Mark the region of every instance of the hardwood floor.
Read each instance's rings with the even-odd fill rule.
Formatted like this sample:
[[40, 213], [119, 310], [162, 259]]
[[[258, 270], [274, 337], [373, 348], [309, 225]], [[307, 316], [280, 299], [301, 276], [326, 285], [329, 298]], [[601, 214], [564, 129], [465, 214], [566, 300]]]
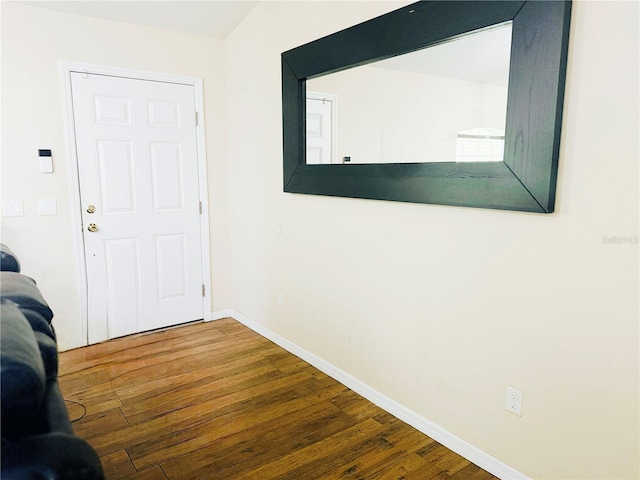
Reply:
[[100, 455], [108, 479], [165, 480], [227, 479], [292, 480], [343, 479], [495, 480], [493, 476], [387, 413], [310, 365], [232, 319], [226, 319], [213, 322], [197, 323], [164, 331], [122, 338], [60, 354], [60, 384], [68, 405], [76, 433], [90, 443]]

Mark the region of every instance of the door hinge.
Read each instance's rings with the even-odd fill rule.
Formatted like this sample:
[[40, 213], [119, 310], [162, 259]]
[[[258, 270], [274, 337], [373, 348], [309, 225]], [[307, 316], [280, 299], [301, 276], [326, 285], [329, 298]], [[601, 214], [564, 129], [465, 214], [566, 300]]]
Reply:
[[202, 285], [202, 297], [205, 297], [206, 291], [206, 287], [203, 283]]
[[197, 111], [195, 113], [195, 126], [198, 126], [199, 124], [199, 115]]
[[203, 212], [203, 205], [201, 200], [199, 203], [199, 214], [202, 214]]

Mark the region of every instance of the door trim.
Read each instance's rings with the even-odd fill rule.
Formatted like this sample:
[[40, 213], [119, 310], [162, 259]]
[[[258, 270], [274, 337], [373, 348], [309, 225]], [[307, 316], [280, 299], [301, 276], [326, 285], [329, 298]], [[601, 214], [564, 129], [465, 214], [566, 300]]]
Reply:
[[89, 345], [88, 316], [88, 289], [83, 234], [77, 152], [75, 140], [75, 130], [72, 101], [71, 72], [76, 72], [179, 84], [193, 86], [195, 94], [195, 106], [198, 113], [198, 122], [196, 126], [196, 142], [199, 191], [202, 204], [202, 213], [200, 217], [200, 228], [201, 250], [203, 283], [205, 287], [205, 293], [203, 297], [203, 319], [207, 321], [211, 320], [211, 301], [212, 295], [211, 282], [208, 187], [206, 164], [205, 131], [203, 85], [202, 78], [93, 64], [61, 61], [64, 92], [64, 112], [67, 141], [68, 163], [71, 186], [70, 193], [72, 210], [71, 214], [74, 231], [74, 240], [78, 271], [80, 298], [80, 315], [84, 345]]

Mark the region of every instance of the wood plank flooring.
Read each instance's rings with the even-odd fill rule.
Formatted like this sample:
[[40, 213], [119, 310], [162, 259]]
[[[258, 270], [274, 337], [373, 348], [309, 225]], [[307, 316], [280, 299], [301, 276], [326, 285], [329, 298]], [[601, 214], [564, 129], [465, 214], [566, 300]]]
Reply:
[[232, 319], [193, 324], [163, 331], [126, 337], [60, 354], [60, 382], [76, 432], [96, 449], [102, 461], [108, 480], [206, 480], [237, 479], [277, 480], [354, 479], [395, 480], [497, 480], [493, 476], [389, 414], [308, 364]]

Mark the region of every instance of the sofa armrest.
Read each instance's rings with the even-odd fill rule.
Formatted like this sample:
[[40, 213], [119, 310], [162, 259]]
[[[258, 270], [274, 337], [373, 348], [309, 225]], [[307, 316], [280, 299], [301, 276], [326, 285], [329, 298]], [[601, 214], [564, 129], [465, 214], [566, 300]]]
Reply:
[[0, 271], [7, 271], [20, 272], [21, 268], [20, 263], [18, 259], [12, 251], [4, 244], [0, 243]]
[[35, 280], [29, 277], [19, 273], [7, 271], [0, 272], [2, 287], [2, 299], [10, 301], [14, 303], [22, 310], [30, 310], [39, 314], [50, 324], [53, 317], [53, 312], [48, 305], [37, 286]]
[[25, 317], [16, 306], [3, 300], [0, 304], [0, 321], [1, 325], [0, 348], [0, 381], [2, 385], [1, 392], [2, 437], [11, 437], [38, 432], [40, 421], [41, 409], [46, 389], [45, 369], [38, 345], [34, 333]]

